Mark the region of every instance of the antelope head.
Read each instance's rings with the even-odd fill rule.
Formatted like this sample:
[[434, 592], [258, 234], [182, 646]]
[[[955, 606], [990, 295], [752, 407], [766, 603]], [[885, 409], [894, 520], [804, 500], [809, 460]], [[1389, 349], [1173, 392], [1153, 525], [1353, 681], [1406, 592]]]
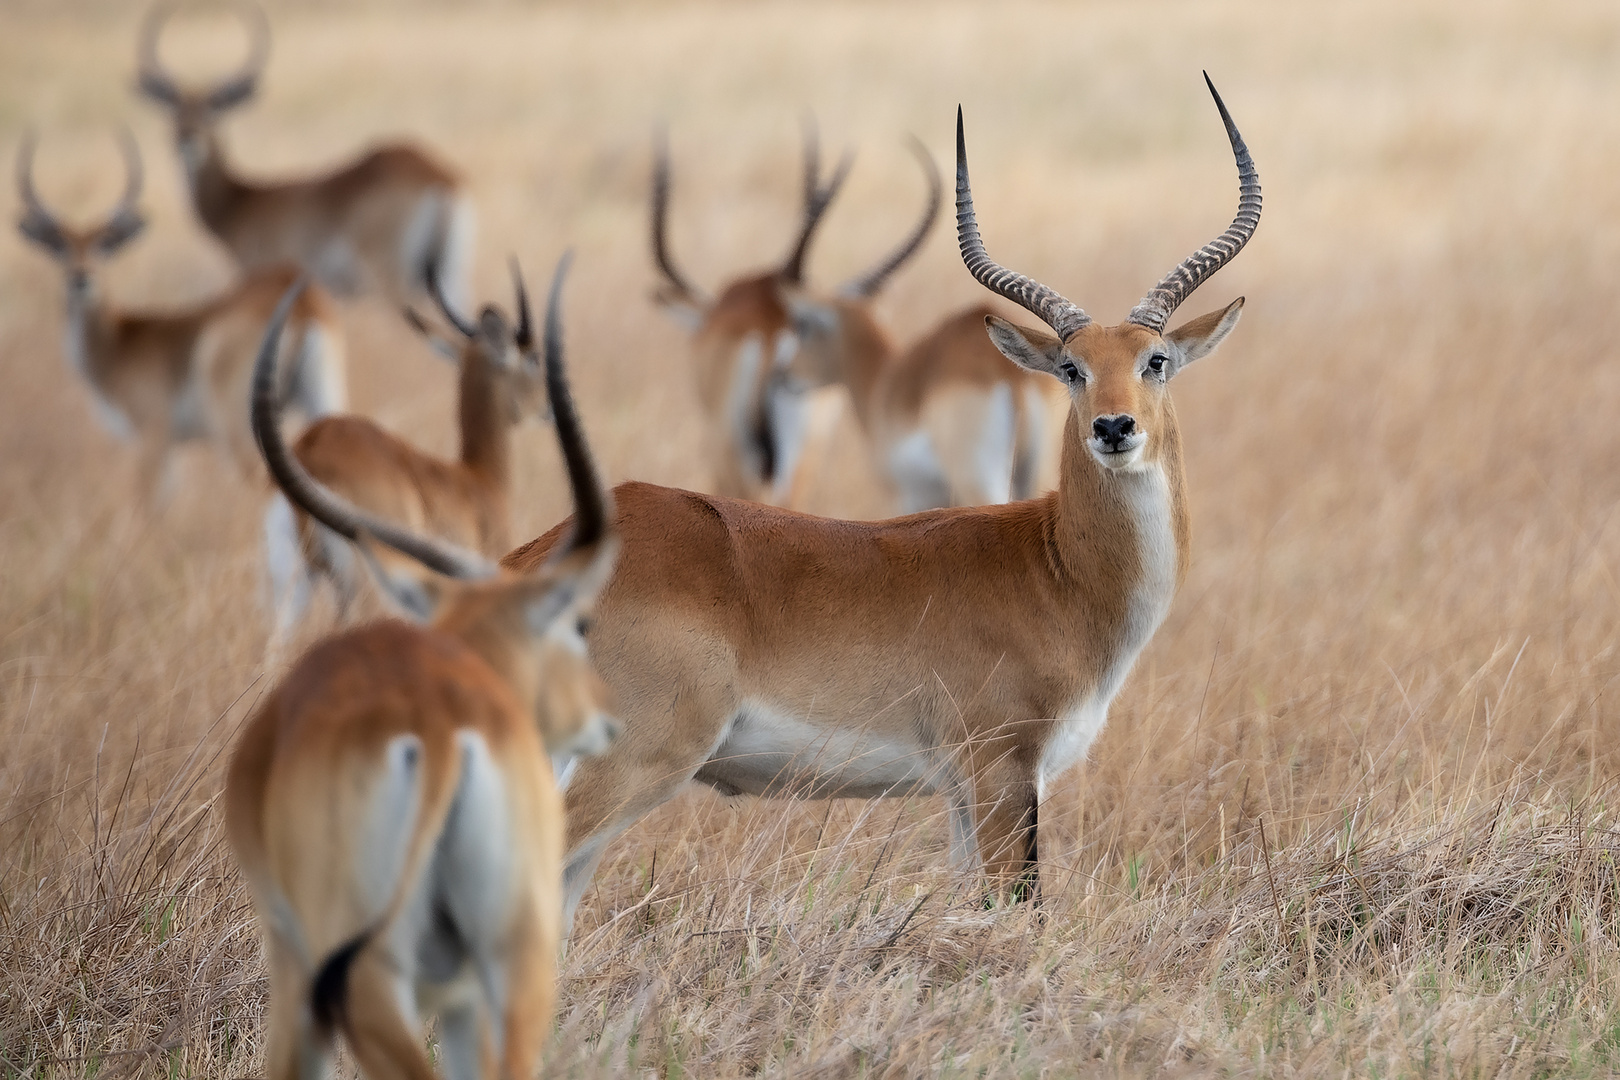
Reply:
[[159, 54], [159, 41], [164, 25], [177, 6], [174, 0], [166, 0], [149, 10], [140, 31], [138, 86], [142, 94], [169, 109], [174, 117], [177, 143], [183, 163], [194, 174], [212, 153], [217, 119], [223, 113], [252, 99], [257, 89], [258, 81], [268, 57], [269, 41], [268, 19], [260, 6], [247, 0], [232, 5], [247, 25], [250, 40], [249, 53], [237, 72], [206, 87], [185, 87], [164, 67]]
[[[546, 315], [543, 373], [574, 501], [573, 531], [535, 572], [522, 575], [503, 574], [494, 562], [451, 544], [417, 534], [354, 506], [312, 477], [285, 444], [278, 422], [275, 367], [283, 325], [306, 281], [298, 281], [281, 300], [268, 324], [256, 363], [252, 387], [252, 424], [269, 472], [288, 499], [358, 548], [386, 593], [406, 612], [465, 642], [494, 668], [533, 711], [549, 753], [601, 753], [619, 732], [610, 714], [613, 697], [588, 660], [585, 637], [594, 605], [612, 575], [620, 545], [610, 497], [600, 481], [571, 398], [564, 365], [560, 313], [561, 289], [570, 259], [566, 254], [558, 265], [549, 296]], [[435, 585], [389, 570], [373, 552], [374, 542], [440, 575]]]
[[534, 338], [529, 298], [516, 257], [510, 261], [516, 314], [515, 322], [498, 306], [486, 303], [475, 321], [456, 311], [444, 293], [436, 265], [427, 272], [429, 291], [445, 321], [454, 329], [460, 344], [441, 338], [415, 310], [406, 306], [404, 313], [408, 322], [423, 335], [435, 352], [457, 365], [481, 364], [497, 385], [497, 398], [506, 412], [500, 419], [512, 426], [529, 418], [546, 419], [549, 408], [545, 369]]
[[33, 158], [37, 139], [31, 131], [25, 134], [18, 152], [17, 180], [24, 211], [17, 225], [23, 236], [49, 253], [66, 270], [71, 290], [80, 291], [88, 287], [92, 263], [97, 259], [110, 256], [137, 236], [145, 228], [146, 220], [138, 208], [143, 181], [143, 172], [138, 147], [127, 129], [121, 132], [120, 144], [125, 162], [125, 186], [123, 194], [114, 210], [98, 224], [83, 228], [70, 227], [44, 205], [33, 183]]
[[793, 383], [823, 386], [844, 377], [846, 360], [853, 354], [866, 351], [879, 358], [890, 349], [887, 336], [872, 312], [871, 302], [895, 272], [918, 251], [936, 220], [942, 200], [941, 178], [935, 162], [921, 141], [912, 136], [907, 143], [923, 172], [929, 190], [921, 216], [902, 242], [871, 268], [841, 285], [829, 298], [801, 288], [784, 292], [798, 346], [786, 368], [786, 378]]
[[[667, 214], [671, 183], [671, 168], [666, 132], [660, 127], [655, 136], [654, 169], [652, 187], [652, 246], [655, 263], [664, 279], [653, 298], [686, 328], [695, 330], [704, 325], [715, 304], [678, 269], [670, 255], [667, 240]], [[800, 229], [785, 259], [777, 267], [734, 283], [728, 291], [769, 281], [789, 289], [802, 286], [805, 262], [811, 241], [824, 215], [846, 178], [854, 160], [852, 151], [845, 151], [830, 177], [823, 183], [820, 172], [819, 140], [813, 122], [806, 120], [804, 142], [803, 207]]]
[[969, 183], [961, 110], [957, 126], [957, 219], [960, 250], [967, 268], [981, 284], [1037, 315], [1053, 333], [1019, 326], [992, 315], [985, 318], [990, 339], [1005, 356], [1027, 369], [1048, 373], [1068, 384], [1072, 404], [1071, 415], [1094, 461], [1107, 470], [1138, 470], [1153, 466], [1174, 435], [1174, 419], [1166, 389], [1168, 382], [1188, 364], [1213, 352], [1238, 322], [1244, 298], [1166, 332], [1165, 325], [1180, 303], [1246, 245], [1260, 221], [1261, 193], [1257, 172], [1246, 145], [1206, 72], [1205, 78], [1229, 137], [1239, 173], [1239, 208], [1229, 228], [1174, 268], [1131, 311], [1124, 322], [1110, 327], [1098, 326], [1084, 310], [1045, 285], [995, 264], [987, 255], [978, 230]]

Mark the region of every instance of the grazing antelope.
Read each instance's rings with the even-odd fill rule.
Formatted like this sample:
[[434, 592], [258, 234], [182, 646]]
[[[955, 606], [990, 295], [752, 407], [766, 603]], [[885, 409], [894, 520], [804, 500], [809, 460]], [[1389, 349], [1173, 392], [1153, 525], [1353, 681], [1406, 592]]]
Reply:
[[[1166, 385], [1186, 365], [1213, 352], [1238, 322], [1242, 299], [1166, 332], [1164, 323], [1190, 293], [1238, 252], [1259, 224], [1260, 187], [1250, 154], [1216, 94], [1240, 177], [1238, 213], [1228, 230], [1168, 274], [1119, 325], [1104, 328], [1053, 290], [991, 263], [978, 237], [959, 116], [957, 151], [958, 232], [964, 261], [980, 283], [1042, 317], [1057, 336], [989, 318], [990, 338], [1015, 362], [1063, 381], [1071, 395], [1058, 488], [1038, 498], [999, 506], [941, 509], [880, 522], [833, 521], [761, 505], [636, 482], [614, 492], [624, 556], [597, 606], [591, 646], [597, 667], [615, 693], [626, 732], [607, 755], [578, 763], [566, 787], [568, 918], [610, 840], [691, 779], [728, 794], [822, 797], [942, 793], [951, 808], [953, 862], [980, 865], [1003, 892], [1032, 897], [1038, 888], [1036, 833], [1040, 799], [1052, 779], [1084, 757], [1135, 659], [1168, 611], [1188, 559], [1189, 529], [1180, 435]], [[504, 566], [519, 572], [542, 564], [568, 533], [566, 522], [506, 556]]]
[[[500, 575], [494, 563], [356, 508], [308, 474], [281, 440], [272, 393], [277, 336], [293, 292], [267, 334], [255, 381], [254, 424], [270, 471], [290, 500], [363, 549], [372, 539], [451, 578], [430, 627], [388, 619], [330, 636], [306, 652], [248, 720], [229, 767], [225, 793], [227, 836], [251, 889], [270, 968], [269, 1075], [274, 1080], [326, 1076], [334, 1035], [342, 1032], [364, 1076], [431, 1079], [421, 1020], [437, 1013], [440, 1063], [450, 1078], [532, 1078], [551, 1016], [561, 908], [562, 806], [546, 753], [600, 752], [614, 735], [609, 692], [587, 661], [583, 627], [617, 554], [610, 511], [569, 397], [555, 312], [565, 265], [560, 263], [548, 306], [546, 376], [576, 506], [571, 537], [530, 574]], [[388, 580], [409, 606], [420, 608], [428, 596], [409, 579]]]
[[[140, 234], [146, 222], [138, 207], [144, 176], [138, 149], [127, 130], [120, 138], [127, 178], [119, 205], [98, 225], [72, 228], [44, 205], [33, 183], [34, 135], [25, 135], [18, 153], [17, 180], [24, 209], [18, 227], [23, 236], [47, 252], [64, 269], [66, 284], [65, 354], [70, 368], [89, 386], [99, 420], [112, 435], [138, 444], [142, 490], [150, 497], [159, 489], [175, 445], [190, 440], [212, 440], [245, 470], [257, 471], [258, 461], [248, 423], [248, 384], [254, 352], [271, 311], [296, 274], [294, 267], [275, 267], [253, 274], [227, 293], [199, 306], [165, 311], [119, 309], [100, 299], [93, 272], [98, 261], [109, 258]], [[295, 404], [308, 419], [342, 408], [345, 398], [344, 336], [331, 300], [319, 289], [305, 290], [289, 316], [287, 377], [277, 386], [283, 402]]]
[[[439, 351], [457, 359], [460, 456], [453, 462], [422, 452], [368, 418], [350, 414], [324, 417], [303, 432], [293, 450], [300, 462], [319, 482], [371, 513], [495, 557], [511, 546], [510, 498], [513, 427], [527, 418], [546, 415], [545, 374], [535, 347], [526, 291], [515, 261], [512, 266], [517, 313], [515, 326], [495, 305], [485, 305], [475, 323], [460, 315], [430, 276], [431, 291], [445, 317], [463, 339], [457, 346], [435, 338], [412, 312], [413, 320]], [[264, 521], [275, 625], [274, 640], [278, 642], [301, 620], [318, 580], [328, 580], [336, 591], [342, 618], [357, 594], [362, 576], [348, 545], [279, 495], [273, 497]]]
[[172, 111], [180, 156], [198, 217], [245, 269], [283, 262], [297, 263], [340, 297], [377, 292], [401, 304], [422, 293], [429, 271], [437, 271], [452, 302], [463, 303], [475, 231], [474, 206], [459, 175], [415, 146], [398, 144], [377, 146], [349, 165], [324, 174], [278, 183], [255, 183], [241, 177], [227, 161], [217, 128], [222, 114], [252, 98], [268, 54], [268, 26], [263, 10], [251, 2], [239, 5], [248, 21], [252, 42], [248, 59], [238, 73], [204, 88], [184, 88], [164, 67], [159, 56], [160, 31], [175, 5], [165, 2], [151, 9], [140, 32], [138, 85], [143, 94]]

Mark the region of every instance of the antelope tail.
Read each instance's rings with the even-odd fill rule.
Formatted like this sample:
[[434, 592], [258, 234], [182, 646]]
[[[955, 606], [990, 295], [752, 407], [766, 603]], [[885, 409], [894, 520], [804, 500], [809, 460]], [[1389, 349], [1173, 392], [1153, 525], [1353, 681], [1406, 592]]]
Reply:
[[429, 748], [414, 734], [391, 739], [385, 754], [384, 776], [373, 798], [385, 799], [389, 809], [405, 811], [377, 815], [382, 823], [363, 840], [372, 851], [400, 852], [389, 881], [373, 882], [373, 895], [388, 896], [386, 904], [370, 924], [318, 961], [310, 986], [308, 1005], [317, 1029], [328, 1036], [339, 1031], [353, 1041], [346, 1018], [351, 971], [368, 946], [391, 926], [425, 871], [447, 820], [464, 772], [463, 752], [452, 740]]

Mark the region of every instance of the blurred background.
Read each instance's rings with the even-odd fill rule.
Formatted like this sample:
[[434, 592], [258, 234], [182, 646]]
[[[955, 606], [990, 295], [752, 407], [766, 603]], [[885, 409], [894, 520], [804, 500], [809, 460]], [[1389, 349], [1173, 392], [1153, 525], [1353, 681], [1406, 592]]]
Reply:
[[[914, 132], [948, 170], [955, 106], [964, 107], [978, 213], [990, 253], [1114, 323], [1168, 269], [1227, 225], [1237, 194], [1231, 154], [1199, 73], [1209, 70], [1253, 152], [1266, 193], [1254, 241], [1181, 309], [1187, 318], [1247, 295], [1243, 322], [1219, 353], [1175, 380], [1195, 523], [1192, 572], [1090, 757], [1053, 792], [1041, 822], [1050, 920], [990, 922], [943, 885], [943, 818], [932, 802], [790, 806], [693, 794], [656, 813], [614, 846], [585, 902], [565, 976], [552, 1064], [573, 1074], [908, 1074], [1034, 1075], [1082, 1059], [1114, 1071], [1378, 1070], [1601, 1073], [1615, 1064], [1617, 953], [1604, 936], [1613, 883], [1599, 872], [1610, 786], [1620, 773], [1620, 656], [1620, 422], [1620, 9], [1611, 3], [1208, 3], [456, 4], [271, 2], [272, 52], [256, 99], [224, 120], [226, 150], [244, 175], [272, 179], [335, 166], [380, 139], [414, 139], [464, 174], [479, 208], [474, 297], [509, 303], [505, 257], [520, 256], [536, 289], [565, 247], [578, 254], [565, 305], [569, 360], [587, 428], [608, 477], [704, 488], [710, 481], [683, 331], [654, 308], [647, 232], [651, 130], [666, 122], [675, 163], [670, 242], [685, 271], [707, 289], [781, 258], [798, 225], [800, 116], [817, 117], [826, 154], [855, 146], [856, 164], [810, 255], [809, 280], [831, 287], [887, 251], [914, 219], [924, 192], [902, 139]], [[10, 228], [0, 230], [0, 1056], [0, 1075], [82, 1075], [92, 1060], [172, 1075], [253, 1075], [264, 992], [248, 911], [217, 831], [221, 754], [267, 679], [259, 523], [267, 493], [202, 447], [185, 453], [167, 506], [141, 508], [129, 449], [102, 432], [61, 355], [62, 275]], [[0, 10], [0, 152], [8, 172], [23, 130], [39, 131], [38, 187], [67, 217], [89, 221], [118, 198], [117, 128], [133, 129], [147, 166], [148, 231], [102, 273], [107, 298], [139, 307], [198, 301], [233, 281], [232, 264], [191, 216], [167, 118], [133, 92], [140, 4], [8, 0]], [[383, 303], [346, 302], [352, 408], [439, 453], [454, 451], [453, 376]], [[877, 305], [902, 344], [982, 292], [960, 265], [946, 215]], [[848, 411], [810, 478], [808, 509], [841, 517], [888, 511]], [[235, 68], [246, 38], [230, 12], [200, 6], [174, 18], [163, 55], [175, 72], [204, 79]], [[555, 523], [568, 505], [549, 431], [523, 432], [515, 518], [524, 539]], [[1374, 935], [1329, 903], [1356, 844], [1390, 891], [1355, 902], [1404, 932]], [[1422, 862], [1460, 836], [1479, 840], [1482, 861]], [[11, 183], [0, 185], [0, 217], [19, 211]], [[1520, 915], [1490, 923], [1491, 896]]]

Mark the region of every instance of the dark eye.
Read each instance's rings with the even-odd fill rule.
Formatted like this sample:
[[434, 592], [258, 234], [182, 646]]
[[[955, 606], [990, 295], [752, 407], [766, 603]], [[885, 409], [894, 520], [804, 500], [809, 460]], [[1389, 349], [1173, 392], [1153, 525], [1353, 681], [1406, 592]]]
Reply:
[[1148, 362], [1148, 367], [1154, 374], [1163, 374], [1166, 359], [1164, 356], [1156, 354], [1151, 356]]
[[587, 637], [592, 625], [592, 620], [585, 616], [581, 616], [577, 619], [576, 626], [576, 632], [582, 637]]
[[1071, 384], [1080, 381], [1081, 377], [1077, 367], [1073, 362], [1066, 361], [1061, 364], [1060, 369], [1064, 378]]

